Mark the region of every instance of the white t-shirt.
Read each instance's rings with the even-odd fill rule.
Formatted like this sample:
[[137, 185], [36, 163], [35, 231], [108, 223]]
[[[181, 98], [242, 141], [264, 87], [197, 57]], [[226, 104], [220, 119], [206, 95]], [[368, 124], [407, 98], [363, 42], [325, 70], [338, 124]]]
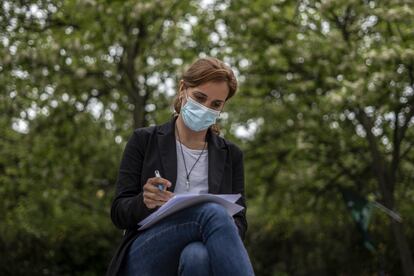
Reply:
[[[177, 180], [174, 192], [176, 194], [190, 193], [203, 194], [208, 193], [208, 152], [207, 145], [200, 158], [195, 165], [189, 177], [190, 182], [190, 186], [189, 191], [187, 191], [186, 182], [186, 170], [184, 165], [183, 156], [184, 153], [185, 163], [186, 161], [187, 172], [189, 172], [200, 155], [202, 150], [191, 149], [182, 144], [176, 139], [177, 165]], [[181, 144], [183, 153], [181, 151], [180, 143]]]

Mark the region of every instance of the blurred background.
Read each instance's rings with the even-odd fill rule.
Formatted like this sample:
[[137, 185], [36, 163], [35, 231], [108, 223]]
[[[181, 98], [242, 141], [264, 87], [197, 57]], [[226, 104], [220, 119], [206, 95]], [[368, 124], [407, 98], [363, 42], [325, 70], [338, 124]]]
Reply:
[[335, 1], [231, 0], [178, 1], [40, 0], [34, 1], [2, 0], [0, 7], [0, 275], [103, 275], [123, 233], [111, 224], [109, 213], [121, 155], [126, 142], [135, 128], [167, 122], [172, 114], [172, 103], [181, 74], [197, 57], [213, 56], [222, 59], [235, 70], [241, 88], [230, 101], [220, 119], [222, 135], [238, 144], [245, 152], [245, 175], [249, 228], [245, 242], [257, 275], [414, 275], [413, 255], [414, 241], [414, 150], [414, 6], [412, 1], [339, 0]]

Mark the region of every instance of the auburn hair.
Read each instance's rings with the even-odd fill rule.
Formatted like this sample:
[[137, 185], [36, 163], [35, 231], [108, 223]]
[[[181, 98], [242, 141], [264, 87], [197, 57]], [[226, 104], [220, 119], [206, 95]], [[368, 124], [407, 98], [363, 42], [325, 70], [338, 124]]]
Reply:
[[[190, 65], [190, 67], [183, 73], [182, 78], [184, 88], [196, 87], [205, 83], [210, 82], [226, 82], [229, 88], [229, 92], [226, 98], [226, 101], [232, 97], [236, 92], [238, 84], [234, 73], [230, 67], [220, 60], [216, 58], [210, 57], [200, 58]], [[179, 90], [177, 95], [174, 99], [173, 104], [175, 113], [172, 115], [176, 116], [180, 113], [182, 102], [180, 95], [180, 83], [179, 85]], [[214, 133], [219, 134], [220, 130], [217, 123], [210, 126], [211, 129]]]

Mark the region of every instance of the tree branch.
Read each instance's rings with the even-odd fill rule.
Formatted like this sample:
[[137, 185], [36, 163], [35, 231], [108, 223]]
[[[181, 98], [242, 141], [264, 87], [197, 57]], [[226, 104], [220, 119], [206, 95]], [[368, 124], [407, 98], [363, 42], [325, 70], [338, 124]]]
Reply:
[[394, 183], [396, 182], [397, 174], [397, 170], [399, 165], [400, 159], [400, 147], [401, 143], [399, 127], [399, 122], [398, 115], [399, 115], [398, 111], [394, 111], [395, 120], [394, 120], [393, 141], [393, 145], [392, 156], [390, 172], [391, 182]]
[[385, 160], [380, 151], [378, 145], [377, 141], [371, 130], [373, 126], [372, 122], [365, 112], [362, 108], [355, 108], [354, 111], [356, 115], [357, 120], [361, 123], [365, 131], [369, 146], [372, 157], [372, 164], [375, 175], [377, 178], [382, 195], [385, 203], [388, 208], [393, 208], [394, 203], [393, 196], [394, 183], [390, 183], [386, 169]]

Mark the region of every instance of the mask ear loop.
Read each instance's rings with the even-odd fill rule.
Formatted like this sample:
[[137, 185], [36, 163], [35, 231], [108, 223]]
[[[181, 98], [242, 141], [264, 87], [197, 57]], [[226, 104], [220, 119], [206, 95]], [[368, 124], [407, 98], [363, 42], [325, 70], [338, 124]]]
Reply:
[[[183, 98], [181, 95], [179, 99], [180, 99], [180, 106], [182, 109], [183, 105]], [[187, 89], [186, 87], [184, 91], [186, 92], [183, 92], [184, 94], [185, 99], [187, 100]]]
[[185, 88], [185, 96], [187, 102], [188, 100], [188, 88]]

